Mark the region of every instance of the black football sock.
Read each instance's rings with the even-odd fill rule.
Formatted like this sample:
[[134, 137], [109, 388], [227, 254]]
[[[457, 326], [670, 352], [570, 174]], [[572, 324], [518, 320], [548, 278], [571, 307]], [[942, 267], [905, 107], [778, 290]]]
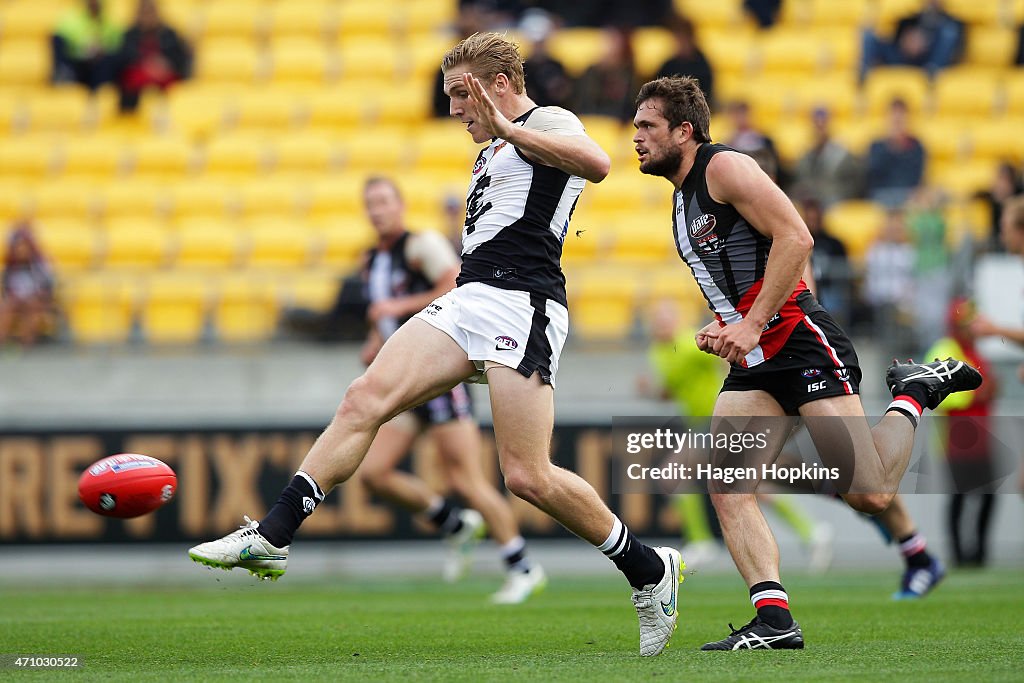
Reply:
[[927, 568], [932, 563], [932, 558], [927, 551], [926, 538], [915, 530], [912, 534], [898, 539], [900, 551], [904, 558], [908, 568]]
[[794, 623], [788, 607], [788, 595], [782, 585], [776, 582], [766, 581], [752, 585], [750, 589], [750, 598], [761, 620], [774, 628], [782, 630], [791, 627]]
[[915, 428], [917, 427], [924, 409], [927, 404], [927, 390], [919, 384], [909, 383], [900, 394], [894, 396], [893, 400], [887, 408], [885, 412], [897, 412], [907, 417]]
[[517, 536], [505, 544], [500, 547], [500, 553], [508, 570], [522, 572], [528, 572], [532, 568], [532, 564], [526, 554], [526, 544], [525, 539], [521, 536]]
[[290, 545], [297, 530], [302, 523], [316, 508], [319, 503], [325, 498], [325, 494], [309, 475], [300, 470], [296, 474], [288, 486], [283, 490], [274, 506], [259, 523], [259, 533], [273, 545], [280, 548]]
[[448, 536], [459, 532], [463, 526], [463, 522], [461, 516], [462, 509], [443, 498], [439, 498], [424, 511], [424, 515], [428, 521], [438, 529], [443, 535]]
[[610, 535], [598, 548], [609, 558], [626, 577], [631, 586], [641, 590], [644, 586], [660, 582], [666, 571], [665, 563], [652, 548], [640, 542], [616, 516]]

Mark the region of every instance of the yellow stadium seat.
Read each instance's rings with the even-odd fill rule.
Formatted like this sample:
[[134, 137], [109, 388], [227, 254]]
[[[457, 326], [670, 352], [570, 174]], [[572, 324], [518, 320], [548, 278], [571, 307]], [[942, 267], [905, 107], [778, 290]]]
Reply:
[[300, 199], [303, 195], [301, 183], [286, 176], [282, 178], [253, 179], [240, 186], [239, 199], [243, 213], [248, 217], [257, 218], [263, 216], [288, 216], [300, 212]]
[[407, 62], [406, 67], [408, 74], [414, 77], [431, 79], [431, 84], [439, 71], [444, 54], [455, 44], [453, 38], [440, 34], [416, 34], [407, 45], [406, 58]]
[[340, 288], [340, 280], [336, 271], [332, 270], [307, 270], [293, 274], [286, 279], [282, 289], [283, 299], [289, 306], [307, 308], [315, 310], [324, 310], [330, 307], [336, 299]]
[[201, 216], [210, 218], [221, 219], [234, 208], [235, 194], [234, 189], [224, 184], [207, 179], [183, 182], [173, 186], [171, 202], [174, 214], [180, 218]]
[[758, 79], [759, 88], [748, 88], [743, 99], [750, 105], [751, 113], [756, 126], [763, 129], [772, 129], [783, 116], [790, 113], [794, 108], [796, 97], [794, 90], [794, 84], [799, 81], [790, 77], [766, 74]]
[[[410, 212], [425, 214], [435, 214], [442, 209], [447, 198], [453, 196], [461, 201], [466, 193], [466, 175], [462, 173], [456, 174], [449, 174], [433, 172], [404, 173], [395, 178], [403, 198], [404, 204]], [[429, 227], [439, 228], [440, 226], [434, 225]]]
[[299, 98], [293, 90], [278, 88], [266, 89], [240, 92], [233, 100], [234, 120], [238, 128], [265, 130], [279, 132], [290, 127], [296, 122], [299, 109]]
[[140, 318], [142, 332], [147, 341], [154, 344], [188, 344], [197, 342], [203, 335], [208, 305], [208, 285], [205, 279], [173, 273], [152, 277], [147, 285]]
[[84, 137], [76, 137], [69, 140], [62, 146], [62, 170], [65, 175], [86, 176], [103, 180], [110, 180], [125, 168], [125, 161], [121, 140], [114, 136], [102, 135], [95, 135]]
[[20, 86], [25, 85], [42, 86], [47, 82], [51, 69], [51, 56], [46, 42], [41, 40], [19, 40], [4, 40], [0, 45], [0, 86]]
[[927, 77], [922, 70], [912, 67], [878, 67], [869, 72], [864, 88], [868, 115], [880, 115], [885, 113], [891, 101], [896, 98], [904, 99], [912, 113], [919, 114], [924, 110], [927, 102], [929, 87]]
[[832, 206], [825, 215], [825, 224], [830, 233], [846, 245], [850, 259], [857, 263], [862, 262], [868, 248], [880, 233], [885, 220], [885, 209], [880, 205], [873, 202], [858, 200], [851, 200], [838, 203]]
[[99, 212], [99, 189], [96, 183], [70, 178], [47, 182], [36, 186], [33, 191], [33, 213], [40, 218], [90, 220]]
[[130, 216], [154, 217], [162, 213], [170, 203], [171, 197], [166, 186], [158, 184], [156, 180], [144, 179], [129, 179], [113, 183], [109, 183], [102, 187], [98, 201], [106, 218], [113, 219]]
[[318, 39], [334, 35], [337, 29], [338, 15], [335, 4], [327, 0], [290, 0], [292, 1], [275, 3], [271, 8], [270, 19], [270, 34], [276, 37], [291, 36]]
[[43, 251], [52, 262], [56, 271], [61, 273], [86, 270], [92, 268], [96, 262], [100, 249], [99, 235], [89, 222], [80, 218], [71, 217], [67, 218], [40, 218], [33, 223]]
[[237, 95], [237, 90], [214, 87], [192, 87], [178, 87], [169, 92], [166, 114], [170, 130], [174, 133], [188, 137], [206, 138], [225, 123], [228, 112], [232, 111], [234, 99]]
[[679, 13], [692, 19], [701, 28], [707, 28], [724, 29], [733, 27], [743, 21], [743, 12], [741, 0], [722, 0], [711, 3], [701, 0], [674, 0], [674, 6]]
[[360, 173], [346, 173], [313, 180], [309, 185], [308, 206], [308, 213], [315, 218], [333, 221], [340, 216], [360, 215], [363, 210], [363, 187], [366, 176]]
[[26, 113], [29, 127], [35, 131], [64, 131], [73, 132], [81, 129], [85, 121], [89, 103], [89, 92], [82, 87], [68, 85], [49, 90], [35, 91], [26, 101]]
[[[407, 2], [402, 6], [399, 18], [407, 35], [418, 33], [442, 32], [449, 26], [454, 24], [458, 14], [458, 0], [417, 0], [413, 2]], [[456, 41], [451, 41], [449, 47], [453, 46]]]
[[191, 171], [195, 163], [195, 151], [193, 146], [184, 136], [170, 134], [162, 136], [146, 136], [138, 138], [129, 143], [129, 154], [131, 170], [135, 176], [149, 178], [155, 180], [167, 180], [181, 178]]
[[811, 127], [803, 118], [790, 122], [784, 119], [771, 132], [773, 141], [780, 157], [784, 163], [794, 163], [810, 150], [813, 140]]
[[189, 219], [181, 223], [177, 232], [177, 246], [174, 261], [175, 267], [182, 269], [196, 269], [223, 270], [236, 266], [242, 250], [242, 233], [227, 222], [210, 219]]
[[824, 78], [834, 77], [853, 76], [860, 61], [861, 53], [861, 38], [858, 32], [845, 27], [837, 28], [822, 27], [814, 30], [814, 35], [819, 44], [821, 59], [820, 67]]
[[7, 137], [13, 133], [15, 129], [24, 126], [25, 121], [24, 102], [24, 96], [17, 90], [4, 89], [0, 91], [0, 136]]
[[980, 119], [991, 117], [997, 106], [1002, 79], [998, 73], [988, 69], [979, 69], [975, 67], [957, 67], [940, 71], [936, 76], [933, 91], [935, 114], [943, 116], [975, 117]]
[[112, 277], [107, 272], [96, 275], [86, 275], [67, 280], [63, 289], [67, 294], [63, 296], [70, 332], [75, 342], [81, 344], [97, 344], [122, 343], [128, 341], [133, 325], [136, 290], [129, 281], [122, 278]]
[[313, 232], [304, 222], [293, 217], [281, 216], [276, 218], [258, 218], [247, 224], [248, 245], [246, 263], [249, 268], [260, 269], [298, 270], [307, 265], [312, 251]]
[[926, 176], [929, 182], [938, 185], [957, 198], [968, 198], [979, 192], [989, 189], [996, 175], [997, 161], [987, 159], [974, 159], [966, 162], [940, 163], [933, 163], [928, 165]]
[[[7, 224], [28, 214], [31, 207], [31, 202], [22, 180], [15, 178], [0, 178], [0, 223]], [[0, 238], [0, 243], [5, 242]]]
[[805, 29], [797, 30], [776, 29], [766, 33], [759, 46], [758, 60], [764, 73], [802, 74], [807, 75], [813, 72], [824, 62], [822, 45]]
[[369, 109], [369, 104], [362, 94], [351, 92], [343, 82], [330, 88], [315, 92], [308, 98], [309, 116], [309, 125], [316, 128], [339, 130], [353, 130], [362, 125]]
[[445, 170], [464, 173], [467, 184], [475, 161], [482, 147], [474, 143], [462, 125], [453, 120], [432, 121], [418, 129], [413, 140], [415, 147], [413, 154], [416, 171]]
[[570, 28], [554, 33], [549, 40], [549, 52], [564, 65], [567, 71], [574, 75], [578, 76], [588, 67], [603, 58], [609, 48], [608, 38], [604, 30], [593, 28]]
[[1020, 69], [1016, 69], [1007, 73], [1004, 86], [1005, 106], [1005, 110], [1008, 116], [1015, 117], [1019, 117], [1024, 116], [1024, 70]]
[[271, 337], [277, 325], [278, 313], [277, 301], [272, 283], [249, 275], [231, 276], [220, 283], [216, 296], [216, 303], [214, 307], [214, 325], [218, 339], [225, 342], [249, 342], [265, 340]]
[[1024, 22], [1024, 0], [1008, 0], [1005, 8], [1007, 17], [1007, 23], [1014, 25], [1019, 25]]
[[399, 26], [399, 14], [405, 7], [391, 0], [373, 2], [342, 2], [338, 7], [338, 37], [340, 43], [356, 40], [377, 41], [378, 52]]
[[105, 239], [103, 267], [113, 269], [135, 269], [152, 270], [162, 266], [170, 250], [170, 236], [163, 223], [152, 218], [135, 217], [120, 219], [108, 222], [104, 231]]
[[950, 204], [945, 213], [945, 218], [947, 227], [946, 242], [951, 249], [955, 250], [967, 236], [976, 241], [983, 242], [989, 239], [992, 235], [992, 213], [990, 204], [983, 199], [965, 199]]
[[968, 151], [969, 136], [963, 126], [962, 120], [954, 116], [923, 119], [915, 125], [914, 132], [927, 150], [929, 161], [936, 160], [947, 161], [957, 159], [966, 155]]
[[382, 43], [378, 40], [363, 38], [355, 38], [350, 40], [346, 38], [340, 42], [339, 47], [340, 70], [345, 79], [381, 79], [385, 81], [390, 81], [399, 75], [405, 67], [399, 51], [387, 48], [388, 42]]
[[331, 55], [320, 41], [310, 38], [288, 37], [275, 40], [271, 46], [271, 69], [272, 79], [278, 83], [303, 83], [322, 84], [337, 71]]
[[943, 0], [944, 9], [969, 25], [967, 31], [968, 35], [977, 27], [973, 25], [995, 25], [1003, 21], [1003, 10], [1004, 0]]
[[317, 230], [317, 236], [320, 265], [328, 267], [352, 268], [358, 265], [365, 253], [376, 241], [375, 234], [361, 215], [353, 214], [344, 219], [337, 218], [333, 220], [321, 222]]
[[680, 326], [700, 327], [710, 321], [713, 315], [696, 282], [684, 265], [679, 263], [654, 270], [645, 280], [645, 285], [643, 294], [645, 302], [650, 306], [656, 305], [665, 300], [675, 301], [681, 316]]
[[715, 71], [717, 81], [719, 74], [724, 73], [743, 74], [754, 66], [757, 58], [756, 43], [750, 36], [737, 35], [735, 31], [712, 32], [702, 32], [700, 37], [702, 49]]
[[[623, 211], [605, 225], [614, 235], [612, 249], [609, 253], [610, 258], [617, 264], [629, 263], [647, 267], [651, 264], [667, 261], [676, 257], [677, 253], [668, 213], [659, 216], [660, 220], [649, 220], [643, 211]], [[573, 229], [579, 229], [584, 223], [572, 225]], [[582, 238], [587, 237], [584, 232]]]
[[278, 173], [312, 174], [324, 173], [337, 165], [336, 143], [333, 135], [314, 130], [282, 136], [273, 141], [273, 153], [275, 169]]
[[386, 126], [390, 125], [401, 126], [415, 125], [428, 118], [431, 107], [430, 89], [424, 87], [408, 90], [388, 89], [380, 92], [371, 106], [372, 123]]
[[197, 53], [196, 77], [204, 82], [251, 84], [264, 74], [264, 66], [262, 57], [253, 44], [249, 41], [233, 39], [205, 40], [202, 49]]
[[813, 24], [841, 27], [853, 33], [870, 18], [871, 12], [870, 0], [844, 0], [840, 3], [833, 0], [810, 0], [810, 19]]
[[838, 76], [823, 78], [810, 79], [794, 84], [793, 93], [796, 116], [805, 120], [813, 110], [819, 107], [825, 107], [833, 117], [833, 121], [850, 118], [856, 110], [858, 102], [858, 93], [856, 84], [852, 79]]
[[413, 143], [399, 128], [389, 129], [379, 125], [372, 136], [354, 136], [340, 140], [339, 149], [346, 170], [370, 173], [387, 173], [396, 172], [404, 168], [406, 162], [412, 158]]
[[845, 122], [841, 122], [834, 126], [834, 136], [852, 152], [859, 155], [866, 154], [872, 142], [884, 134], [885, 130], [884, 120], [878, 119], [871, 119], [851, 118]]
[[676, 39], [669, 30], [661, 27], [637, 28], [633, 35], [634, 56], [637, 73], [645, 78], [653, 76], [666, 60], [676, 52]]
[[232, 178], [251, 177], [269, 166], [270, 158], [266, 138], [252, 133], [240, 132], [221, 135], [213, 138], [206, 147], [205, 154], [204, 172]]
[[[1024, 137], [1013, 132], [1024, 130], [1024, 116], [1014, 117], [973, 122], [969, 132], [970, 148], [971, 155], [975, 158], [986, 160], [1019, 160], [1024, 158]], [[1023, 116], [1024, 111], [1018, 110]]]
[[580, 337], [593, 341], [621, 340], [629, 336], [634, 320], [634, 299], [638, 288], [637, 279], [628, 271], [619, 272], [602, 268], [600, 273], [581, 274], [569, 281], [570, 313], [570, 324]]
[[972, 26], [967, 32], [966, 38], [967, 42], [965, 58], [965, 64], [993, 68], [1006, 68], [1011, 64], [1017, 45], [1017, 32], [1010, 27], [990, 26]]
[[249, 0], [214, 0], [205, 4], [201, 20], [201, 30], [204, 50], [208, 48], [211, 39], [252, 39], [264, 30], [267, 20], [266, 11], [261, 3], [254, 3]]
[[53, 171], [58, 158], [57, 151], [60, 147], [51, 136], [31, 135], [33, 136], [22, 136], [6, 139], [0, 145], [0, 177], [15, 178], [24, 181], [38, 179]]
[[895, 27], [898, 20], [908, 15], [921, 11], [924, 4], [924, 0], [878, 0], [877, 15], [877, 20], [879, 24], [883, 29], [888, 30]]
[[9, 0], [0, 5], [0, 36], [4, 41], [13, 40], [33, 40], [42, 43], [51, 35], [61, 15], [69, 7], [68, 3], [54, 2], [41, 2], [34, 0]]

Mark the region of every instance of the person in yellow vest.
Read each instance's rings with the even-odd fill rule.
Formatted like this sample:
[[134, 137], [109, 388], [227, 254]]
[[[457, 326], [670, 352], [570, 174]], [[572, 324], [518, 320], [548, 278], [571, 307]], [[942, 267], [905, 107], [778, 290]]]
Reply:
[[81, 0], [79, 6], [69, 9], [59, 20], [52, 35], [53, 69], [51, 79], [54, 84], [73, 82], [81, 84], [94, 91], [104, 84], [115, 80], [116, 55], [122, 41], [123, 31], [106, 13], [103, 0]]
[[[994, 481], [990, 422], [991, 408], [998, 391], [997, 374], [992, 372], [985, 358], [979, 354], [975, 346], [975, 327], [976, 309], [969, 300], [961, 298], [951, 302], [947, 316], [948, 335], [938, 340], [926, 353], [925, 358], [955, 356], [964, 359], [984, 373], [989, 380], [978, 389], [953, 395], [940, 407], [947, 417], [943, 437], [953, 485], [947, 520], [956, 565], [981, 567], [986, 564], [988, 533], [996, 497], [988, 488]], [[974, 503], [973, 530], [964, 533], [965, 511]]]

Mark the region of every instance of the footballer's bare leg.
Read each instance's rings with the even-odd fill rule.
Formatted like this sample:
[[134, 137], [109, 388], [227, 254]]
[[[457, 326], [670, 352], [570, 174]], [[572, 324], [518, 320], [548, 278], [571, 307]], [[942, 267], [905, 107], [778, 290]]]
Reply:
[[464, 418], [431, 427], [429, 432], [435, 443], [448, 480], [452, 488], [475, 510], [483, 516], [491, 536], [498, 544], [505, 545], [520, 535], [518, 526], [508, 502], [497, 490], [492, 482], [487, 479], [482, 464], [483, 446], [478, 425], [472, 419]]
[[552, 387], [543, 383], [537, 372], [528, 378], [511, 368], [488, 362], [487, 369], [494, 428], [500, 463], [506, 486], [510, 491], [548, 514], [573, 533], [595, 546], [613, 561], [633, 587], [633, 600], [640, 622], [640, 654], [645, 657], [660, 654], [670, 639], [677, 622], [676, 593], [683, 565], [678, 551], [670, 548], [652, 548], [640, 542], [607, 507], [589, 484], [574, 473], [554, 465], [549, 458], [554, 412]]
[[904, 415], [889, 411], [873, 428], [867, 422], [859, 395], [848, 395], [821, 399], [802, 405], [800, 410], [819, 455], [826, 466], [839, 467], [843, 477], [851, 477], [848, 491], [841, 492], [844, 499], [854, 509], [869, 514], [878, 514], [887, 508], [895, 495], [909, 462], [914, 443], [914, 426]]
[[360, 478], [364, 485], [373, 493], [415, 514], [425, 511], [437, 495], [421, 478], [397, 468], [400, 462], [409, 454], [420, 431], [419, 421], [409, 412], [404, 412], [380, 426], [374, 439], [360, 467]]

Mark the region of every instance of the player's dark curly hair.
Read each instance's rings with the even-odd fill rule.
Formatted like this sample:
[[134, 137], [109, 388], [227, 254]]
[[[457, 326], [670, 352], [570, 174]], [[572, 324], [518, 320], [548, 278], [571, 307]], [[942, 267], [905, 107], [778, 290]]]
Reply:
[[636, 106], [649, 99], [660, 99], [663, 104], [663, 114], [668, 121], [670, 128], [679, 127], [684, 121], [692, 124], [694, 132], [693, 137], [696, 142], [712, 142], [709, 131], [710, 121], [710, 110], [697, 79], [689, 76], [670, 76], [647, 82], [641, 88], [636, 99]]

